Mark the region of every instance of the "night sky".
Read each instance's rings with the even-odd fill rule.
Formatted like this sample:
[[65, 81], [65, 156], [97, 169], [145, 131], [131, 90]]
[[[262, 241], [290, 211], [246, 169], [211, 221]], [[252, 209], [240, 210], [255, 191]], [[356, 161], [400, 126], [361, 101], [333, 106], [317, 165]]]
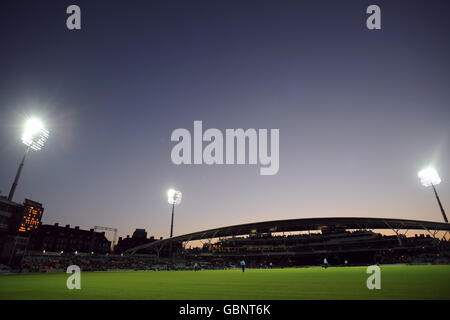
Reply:
[[[25, 147], [20, 140], [23, 123], [28, 116], [40, 116], [51, 134], [43, 151], [29, 153], [14, 200], [21, 203], [26, 197], [43, 203], [45, 209], [43, 223], [77, 226], [88, 229], [98, 225], [118, 228], [121, 236], [132, 233], [135, 228], [145, 228], [150, 235], [168, 237], [171, 211], [166, 197], [167, 188], [173, 187], [183, 192], [183, 201], [175, 210], [175, 235], [234, 224], [276, 219], [340, 216], [391, 217], [443, 221], [432, 191], [420, 185], [417, 172], [430, 164], [437, 169], [442, 179], [438, 189], [443, 205], [450, 211], [450, 41], [450, 1], [81, 1], [14, 1], [0, 2], [0, 190], [7, 196]], [[170, 141], [172, 130], [186, 128], [193, 132], [193, 120], [203, 120], [203, 128], [268, 128], [280, 128], [280, 170], [275, 176], [260, 176], [259, 165], [174, 165], [169, 155], [175, 143]], [[81, 6], [82, 30], [72, 32], [66, 28], [66, 9], [71, 3]], [[372, 4], [380, 5], [382, 30], [366, 29], [366, 8]]]

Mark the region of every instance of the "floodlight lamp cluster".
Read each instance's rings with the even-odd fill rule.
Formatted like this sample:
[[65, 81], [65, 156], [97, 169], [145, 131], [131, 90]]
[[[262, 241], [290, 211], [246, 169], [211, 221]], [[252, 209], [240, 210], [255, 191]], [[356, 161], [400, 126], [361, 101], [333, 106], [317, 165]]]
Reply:
[[27, 146], [36, 151], [41, 150], [49, 136], [49, 132], [44, 128], [42, 123], [39, 119], [33, 118], [27, 121], [25, 125], [25, 129], [22, 136], [22, 142]]
[[182, 196], [182, 193], [179, 191], [173, 189], [169, 189], [167, 193], [168, 197], [168, 203], [173, 205], [177, 205], [180, 204]]
[[428, 168], [421, 170], [418, 174], [418, 178], [419, 176], [422, 185], [426, 187], [437, 185], [441, 183], [441, 179], [439, 176], [437, 171], [433, 168]]

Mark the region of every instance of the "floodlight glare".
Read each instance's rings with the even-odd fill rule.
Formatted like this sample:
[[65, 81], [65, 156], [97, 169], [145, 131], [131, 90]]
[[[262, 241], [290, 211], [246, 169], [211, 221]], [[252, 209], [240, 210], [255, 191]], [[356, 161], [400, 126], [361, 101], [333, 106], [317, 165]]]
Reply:
[[22, 135], [22, 141], [27, 147], [25, 151], [21, 162], [8, 196], [8, 200], [12, 201], [24, 163], [27, 155], [30, 149], [37, 150], [35, 151], [41, 150], [49, 136], [49, 132], [45, 129], [42, 123], [39, 119], [35, 118], [30, 118], [25, 124], [24, 131]]
[[182, 193], [179, 191], [173, 189], [169, 189], [167, 193], [168, 199], [168, 203], [172, 205], [172, 214], [171, 223], [170, 238], [172, 238], [173, 232], [174, 211], [175, 205], [176, 205], [180, 204], [182, 196]]
[[32, 118], [27, 121], [25, 125], [25, 129], [22, 136], [22, 142], [29, 147], [34, 150], [41, 150], [49, 136], [49, 132], [44, 128], [42, 122], [38, 119]]
[[422, 170], [418, 173], [418, 177], [419, 177], [423, 186], [428, 187], [433, 185], [437, 185], [441, 183], [441, 180], [437, 172], [434, 168], [427, 168]]
[[180, 204], [182, 196], [182, 193], [173, 189], [169, 189], [167, 193], [168, 197], [168, 203], [173, 205], [177, 205]]
[[433, 189], [434, 193], [442, 214], [445, 222], [448, 223], [448, 220], [441, 202], [437, 192], [435, 186], [441, 183], [441, 180], [437, 172], [434, 168], [427, 168], [422, 170], [418, 173], [418, 177], [419, 177], [423, 186], [427, 187], [431, 186]]

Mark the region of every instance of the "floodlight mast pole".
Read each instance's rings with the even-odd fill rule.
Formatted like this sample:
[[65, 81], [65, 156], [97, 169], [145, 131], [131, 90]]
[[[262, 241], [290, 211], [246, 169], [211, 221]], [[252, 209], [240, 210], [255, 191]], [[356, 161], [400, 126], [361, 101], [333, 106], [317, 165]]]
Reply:
[[172, 212], [171, 223], [170, 238], [172, 238], [173, 234], [173, 229], [174, 215], [174, 211], [175, 203], [173, 203], [172, 206]]
[[440, 199], [433, 183], [431, 183], [431, 185], [433, 189], [438, 203], [440, 207], [441, 212], [446, 223], [448, 223], [448, 220], [443, 207], [441, 203]]
[[18, 184], [18, 181], [20, 177], [22, 169], [24, 165], [24, 162], [28, 153], [30, 149], [29, 145], [25, 150], [24, 153], [22, 160], [20, 164], [17, 172], [13, 183], [9, 193], [8, 200], [11, 201], [12, 201], [15, 191], [16, 188]]

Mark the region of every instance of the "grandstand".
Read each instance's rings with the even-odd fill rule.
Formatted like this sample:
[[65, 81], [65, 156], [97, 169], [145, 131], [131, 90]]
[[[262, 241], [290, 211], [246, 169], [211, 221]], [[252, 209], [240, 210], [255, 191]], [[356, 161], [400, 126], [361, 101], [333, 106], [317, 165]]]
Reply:
[[[450, 227], [449, 223], [401, 219], [363, 218], [322, 218], [279, 220], [237, 225], [207, 230], [156, 241], [129, 249], [124, 253], [132, 255], [141, 252], [153, 253], [159, 258], [163, 249], [169, 247], [178, 248], [171, 253], [171, 257], [203, 261], [219, 267], [234, 265], [244, 257], [252, 267], [263, 267], [271, 263], [275, 266], [291, 266], [320, 265], [325, 256], [331, 265], [366, 265], [376, 263], [417, 263], [433, 260], [447, 262], [450, 257], [450, 247], [446, 237]], [[203, 248], [185, 249], [190, 241], [202, 241]], [[406, 237], [409, 230], [417, 230], [428, 233]], [[373, 230], [392, 230], [393, 235], [373, 232]], [[444, 232], [441, 239], [437, 237], [439, 231]]]
[[[142, 235], [142, 244], [122, 252], [98, 253], [70, 251], [45, 252], [45, 250], [29, 251], [22, 261], [21, 269], [33, 272], [41, 272], [64, 271], [67, 266], [74, 264], [81, 266], [83, 270], [190, 270], [197, 261], [203, 269], [226, 269], [238, 266], [240, 260], [245, 259], [249, 268], [312, 266], [321, 265], [325, 256], [331, 266], [345, 266], [404, 263], [409, 264], [450, 264], [450, 243], [445, 239], [450, 229], [450, 224], [437, 222], [399, 219], [363, 218], [313, 218], [270, 221], [237, 225], [201, 231], [171, 238], [148, 241], [147, 237]], [[187, 249], [190, 241], [199, 241], [204, 245]], [[419, 234], [407, 236], [410, 230], [419, 230]], [[388, 229], [392, 230], [391, 235], [385, 234]], [[140, 237], [134, 237], [134, 242]]]

